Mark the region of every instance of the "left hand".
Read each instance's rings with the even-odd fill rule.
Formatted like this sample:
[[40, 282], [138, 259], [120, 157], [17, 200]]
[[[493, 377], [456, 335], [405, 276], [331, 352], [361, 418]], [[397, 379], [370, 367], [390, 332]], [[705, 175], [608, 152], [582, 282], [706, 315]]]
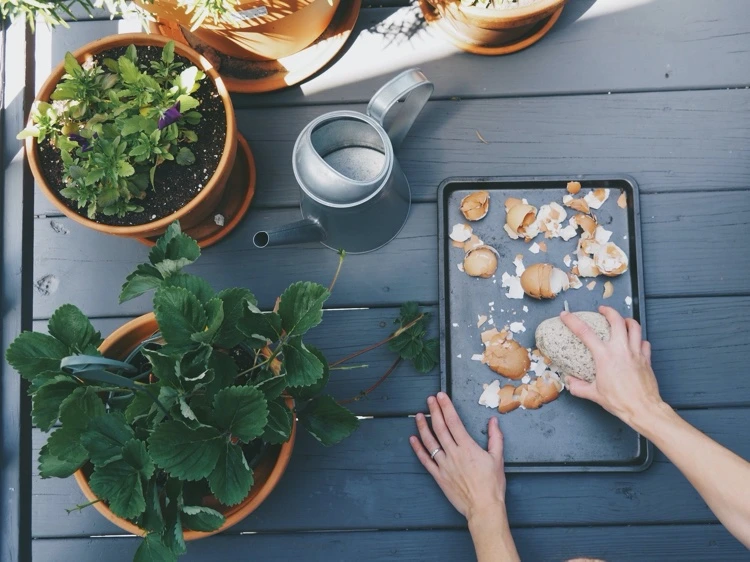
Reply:
[[[416, 422], [420, 437], [410, 436], [410, 443], [419, 460], [435, 480], [453, 506], [470, 521], [475, 516], [480, 516], [484, 511], [500, 509], [505, 514], [505, 499], [506, 483], [503, 456], [503, 439], [496, 416], [492, 416], [488, 425], [488, 451], [483, 450], [467, 432], [448, 396], [441, 392], [436, 398], [431, 396], [427, 399], [432, 425], [432, 432], [423, 414], [417, 414]], [[440, 449], [431, 460], [430, 454], [438, 448]]]

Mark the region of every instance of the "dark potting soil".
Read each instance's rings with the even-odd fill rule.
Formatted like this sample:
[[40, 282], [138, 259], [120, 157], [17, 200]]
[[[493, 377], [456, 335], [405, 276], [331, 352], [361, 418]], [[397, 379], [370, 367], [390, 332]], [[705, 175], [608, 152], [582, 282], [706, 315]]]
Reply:
[[[226, 114], [222, 100], [209, 76], [200, 82], [200, 88], [191, 95], [201, 102], [197, 109], [202, 115], [200, 122], [191, 128], [198, 136], [198, 142], [187, 145], [195, 155], [196, 160], [191, 166], [182, 166], [167, 160], [158, 167], [155, 176], [154, 187], [149, 186], [144, 199], [135, 201], [145, 210], [138, 213], [128, 213], [124, 217], [106, 216], [100, 212], [93, 220], [98, 223], [113, 226], [130, 226], [148, 223], [172, 214], [184, 206], [203, 189], [215, 172], [222, 155], [226, 134]], [[59, 151], [46, 140], [37, 147], [42, 171], [49, 186], [58, 193], [65, 187], [63, 180], [63, 167]], [[162, 48], [154, 46], [138, 46], [137, 50], [139, 66], [160, 59]], [[126, 47], [120, 47], [98, 53], [94, 58], [99, 64], [106, 57], [117, 59], [125, 53]], [[79, 215], [87, 217], [85, 209], [78, 209], [75, 202], [59, 195], [59, 200]], [[175, 54], [175, 60], [184, 63], [180, 70], [193, 65], [188, 59]]]

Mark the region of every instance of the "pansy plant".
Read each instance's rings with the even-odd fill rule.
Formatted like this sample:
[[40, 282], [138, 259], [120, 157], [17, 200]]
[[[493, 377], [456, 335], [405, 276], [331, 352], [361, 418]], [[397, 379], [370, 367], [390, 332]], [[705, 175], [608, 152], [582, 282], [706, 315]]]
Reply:
[[39, 143], [46, 141], [60, 150], [65, 185], [60, 194], [74, 202], [93, 220], [99, 213], [121, 217], [130, 212], [139, 212], [144, 210], [138, 203], [154, 185], [155, 173], [159, 165], [170, 159], [183, 166], [193, 165], [195, 157], [189, 146], [199, 139], [192, 127], [200, 123], [199, 102], [193, 95], [206, 75], [195, 66], [186, 67], [174, 57], [174, 42], [170, 41], [163, 48], [160, 60], [139, 64], [136, 47], [131, 44], [119, 58], [89, 59], [81, 65], [70, 52], [66, 54], [64, 64], [66, 72], [52, 93], [50, 102], [38, 102], [31, 112], [31, 125], [18, 134], [18, 138], [35, 137]]

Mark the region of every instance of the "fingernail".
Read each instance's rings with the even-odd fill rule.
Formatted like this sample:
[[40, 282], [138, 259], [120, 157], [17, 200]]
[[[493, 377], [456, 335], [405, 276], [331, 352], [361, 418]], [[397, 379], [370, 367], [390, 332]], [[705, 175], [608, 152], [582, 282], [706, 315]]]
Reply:
[[563, 317], [569, 314], [569, 312], [565, 310], [563, 310], [562, 312], [561, 310], [560, 316]]
[[447, 399], [447, 394], [443, 392], [439, 392], [437, 395], [438, 398], [442, 400]]
[[421, 413], [417, 413], [415, 417], [418, 420], [422, 420], [424, 417], [425, 416]]
[[427, 403], [429, 404], [433, 404], [435, 400], [436, 399], [432, 396], [429, 396], [427, 399]]
[[416, 437], [414, 436], [410, 436], [409, 439], [410, 443], [415, 443], [416, 441]]

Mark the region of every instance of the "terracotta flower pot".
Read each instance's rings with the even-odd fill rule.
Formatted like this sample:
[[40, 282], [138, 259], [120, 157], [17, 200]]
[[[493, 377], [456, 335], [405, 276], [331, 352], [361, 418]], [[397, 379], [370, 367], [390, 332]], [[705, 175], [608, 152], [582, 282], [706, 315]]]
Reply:
[[[175, 43], [175, 53], [186, 58], [194, 65], [203, 71], [214, 84], [222, 100], [226, 116], [226, 136], [221, 157], [216, 170], [208, 182], [198, 194], [184, 206], [174, 213], [151, 222], [130, 226], [112, 226], [98, 223], [72, 210], [61, 200], [61, 196], [47, 184], [41, 165], [36, 137], [28, 137], [25, 141], [26, 155], [34, 177], [41, 190], [57, 209], [76, 222], [93, 229], [113, 235], [137, 238], [146, 238], [161, 235], [173, 221], [179, 220], [184, 231], [193, 227], [210, 215], [220, 202], [227, 182], [233, 169], [238, 143], [237, 126], [230, 96], [220, 76], [207, 60], [193, 49], [180, 43]], [[76, 59], [81, 62], [91, 55], [104, 51], [133, 44], [137, 46], [155, 46], [162, 47], [170, 40], [160, 36], [141, 33], [110, 36], [88, 44], [73, 53]], [[65, 72], [62, 62], [51, 73], [41, 88], [34, 102], [47, 101]]]
[[[204, 498], [205, 505], [221, 512], [225, 517], [225, 523], [218, 529], [211, 532], [184, 530], [184, 538], [188, 541], [206, 537], [223, 531], [234, 525], [252, 513], [268, 496], [278, 483], [288, 464], [294, 444], [296, 433], [296, 419], [293, 417], [292, 430], [289, 440], [281, 445], [277, 455], [265, 455], [254, 469], [254, 483], [247, 497], [237, 505], [229, 507], [219, 504], [215, 498]], [[158, 330], [154, 313], [149, 313], [132, 320], [121, 327], [104, 340], [99, 349], [107, 357], [122, 359], [138, 344]], [[124, 531], [140, 536], [146, 535], [146, 531], [113, 513], [104, 502], [98, 501], [92, 505], [105, 517]], [[73, 476], [87, 499], [92, 502], [98, 499], [89, 486], [87, 473], [81, 468]], [[294, 401], [289, 397], [286, 402], [290, 409], [294, 407]]]
[[539, 0], [519, 7], [497, 8], [474, 6], [466, 6], [457, 0], [422, 0], [422, 8], [428, 21], [435, 22], [440, 20], [444, 31], [454, 43], [465, 50], [479, 54], [502, 54], [516, 51], [531, 45], [542, 37], [552, 26], [559, 16], [567, 0]]
[[[193, 33], [203, 42], [222, 53], [237, 58], [253, 60], [276, 60], [298, 52], [312, 44], [325, 30], [331, 22], [341, 0], [281, 0], [270, 2], [266, 0], [253, 0], [240, 3], [236, 10], [242, 19], [235, 25], [207, 18]], [[154, 0], [153, 3], [136, 2], [161, 20], [176, 22], [190, 29], [192, 14], [187, 14], [184, 7], [179, 6], [176, 0]]]

